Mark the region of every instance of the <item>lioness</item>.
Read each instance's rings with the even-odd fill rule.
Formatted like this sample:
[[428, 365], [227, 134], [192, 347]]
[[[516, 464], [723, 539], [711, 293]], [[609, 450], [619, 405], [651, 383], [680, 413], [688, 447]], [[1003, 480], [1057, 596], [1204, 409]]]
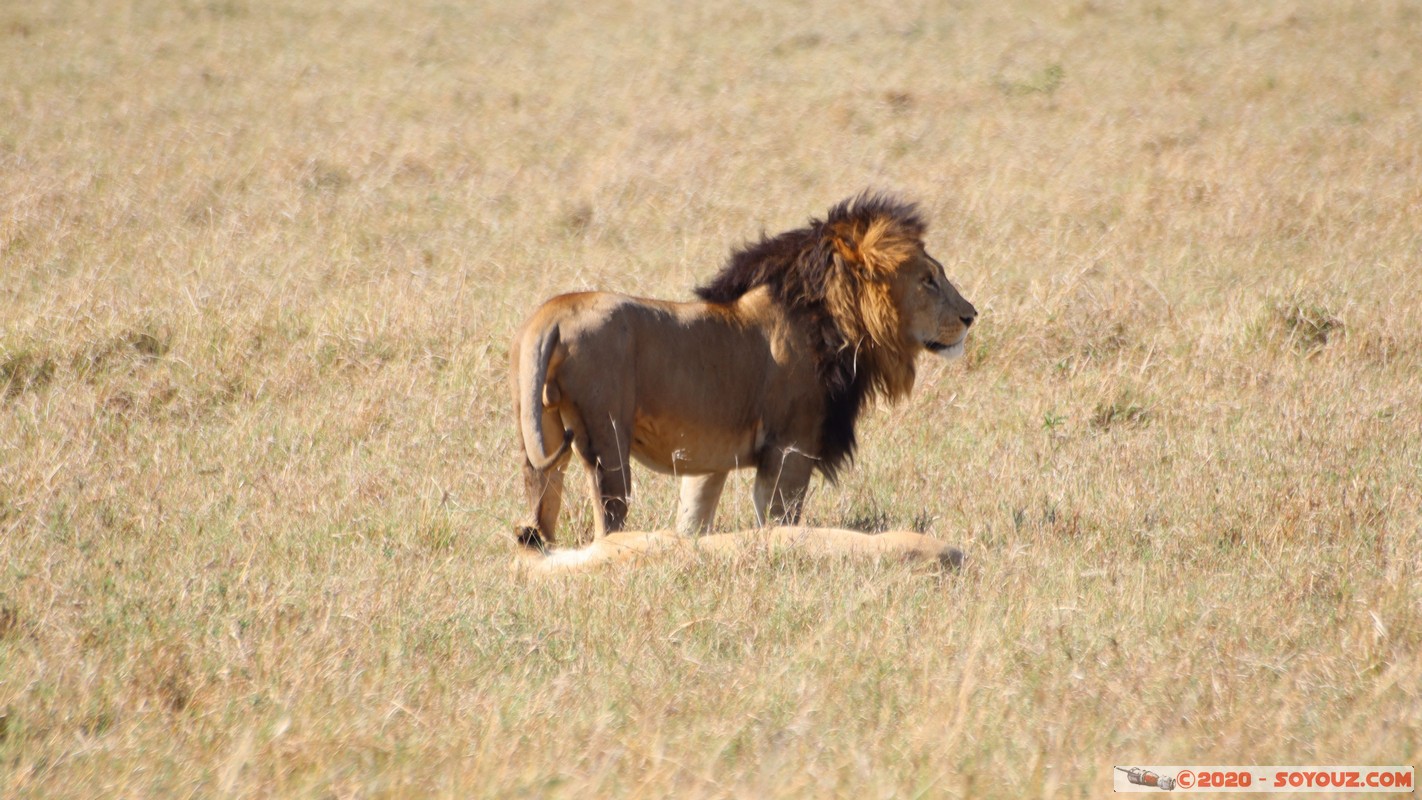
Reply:
[[832, 207], [825, 220], [738, 249], [712, 281], [696, 290], [702, 302], [671, 302], [600, 292], [564, 294], [547, 301], [521, 326], [512, 343], [510, 381], [525, 456], [524, 475], [533, 524], [517, 529], [520, 542], [543, 549], [554, 541], [565, 467], [571, 450], [585, 463], [601, 513], [595, 515], [597, 538], [621, 529], [627, 511], [631, 456], [659, 472], [682, 476], [676, 530], [687, 535], [708, 531], [729, 470], [755, 467], [754, 495], [757, 521], [796, 523], [813, 469], [832, 479], [854, 451], [856, 420], [868, 400], [899, 400], [913, 388], [916, 356], [925, 349], [945, 357], [958, 356], [977, 313], [946, 278], [942, 265], [924, 250], [925, 223], [914, 205], [867, 192]]
[[952, 569], [961, 567], [964, 557], [961, 551], [941, 541], [913, 531], [888, 531], [875, 534], [839, 529], [788, 527], [775, 527], [734, 533], [713, 534], [692, 539], [669, 532], [617, 532], [608, 534], [581, 548], [538, 551], [531, 548], [520, 548], [513, 564], [514, 570], [537, 576], [547, 576], [590, 571], [613, 564], [644, 564], [675, 556], [689, 557], [705, 553], [742, 554], [759, 550], [784, 550], [819, 556], [884, 558]]

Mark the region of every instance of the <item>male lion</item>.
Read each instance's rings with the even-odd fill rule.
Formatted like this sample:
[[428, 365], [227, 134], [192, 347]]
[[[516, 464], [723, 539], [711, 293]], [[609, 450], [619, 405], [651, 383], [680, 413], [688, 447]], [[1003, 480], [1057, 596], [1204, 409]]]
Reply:
[[867, 401], [902, 399], [914, 385], [916, 356], [925, 349], [946, 357], [958, 356], [976, 312], [947, 279], [941, 264], [926, 253], [922, 240], [926, 226], [914, 205], [866, 192], [832, 207], [825, 220], [738, 249], [715, 278], [696, 292], [704, 302], [670, 302], [599, 292], [564, 294], [545, 302], [520, 328], [511, 347], [511, 385], [525, 456], [524, 477], [534, 523], [517, 531], [522, 544], [544, 548], [553, 542], [562, 496], [563, 472], [572, 448], [587, 467], [597, 505], [596, 538], [621, 529], [627, 511], [631, 455], [656, 471], [682, 476], [676, 529], [685, 535], [710, 531], [718, 499], [730, 469], [755, 467], [754, 502], [758, 522], [796, 523], [813, 469], [832, 479], [854, 452], [856, 420]]

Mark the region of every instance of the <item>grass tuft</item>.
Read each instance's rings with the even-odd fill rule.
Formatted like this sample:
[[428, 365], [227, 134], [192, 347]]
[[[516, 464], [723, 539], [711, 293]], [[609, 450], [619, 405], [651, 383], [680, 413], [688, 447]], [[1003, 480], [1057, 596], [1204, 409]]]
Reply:
[[1323, 305], [1299, 300], [1290, 300], [1276, 304], [1273, 309], [1276, 321], [1290, 347], [1303, 352], [1312, 352], [1329, 344], [1330, 340], [1342, 335], [1347, 331], [1343, 320]]
[[56, 361], [45, 352], [29, 349], [0, 355], [0, 389], [5, 399], [11, 399], [23, 393], [42, 389], [49, 384], [54, 377], [56, 369]]
[[1095, 430], [1106, 431], [1116, 427], [1143, 427], [1150, 423], [1154, 414], [1153, 405], [1132, 390], [1124, 389], [1115, 394], [1111, 400], [1098, 402], [1090, 416], [1090, 424]]
[[1050, 64], [1037, 73], [1024, 80], [1018, 81], [1010, 81], [1004, 80], [999, 82], [999, 87], [1006, 95], [1015, 96], [1039, 94], [1049, 96], [1054, 95], [1062, 85], [1066, 75], [1064, 67], [1060, 64]]

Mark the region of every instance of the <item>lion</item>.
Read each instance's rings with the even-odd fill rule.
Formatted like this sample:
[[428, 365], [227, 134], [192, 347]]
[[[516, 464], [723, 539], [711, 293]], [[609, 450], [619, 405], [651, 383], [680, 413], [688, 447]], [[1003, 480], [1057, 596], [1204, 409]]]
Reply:
[[674, 302], [603, 292], [564, 293], [545, 302], [520, 327], [511, 346], [510, 384], [524, 452], [523, 474], [532, 520], [515, 531], [520, 542], [543, 550], [554, 543], [566, 465], [575, 453], [587, 470], [594, 502], [595, 540], [622, 529], [628, 505], [631, 459], [682, 480], [675, 530], [684, 535], [708, 533], [729, 471], [754, 468], [753, 499], [757, 524], [797, 524], [813, 471], [833, 482], [856, 448], [856, 420], [878, 398], [892, 403], [908, 395], [915, 380], [915, 360], [924, 350], [947, 358], [959, 356], [977, 312], [946, 277], [943, 266], [924, 249], [926, 225], [915, 204], [867, 191], [833, 206], [824, 220], [738, 248], [712, 280], [695, 291], [700, 301]]
[[780, 526], [749, 531], [713, 534], [691, 539], [671, 531], [611, 533], [581, 548], [540, 551], [521, 547], [512, 565], [515, 571], [541, 577], [591, 571], [613, 564], [642, 565], [673, 556], [690, 556], [708, 552], [732, 555], [762, 550], [792, 550], [814, 556], [850, 556], [884, 558], [954, 570], [962, 566], [964, 557], [961, 551], [927, 535], [911, 531], [887, 531], [875, 535], [842, 529]]

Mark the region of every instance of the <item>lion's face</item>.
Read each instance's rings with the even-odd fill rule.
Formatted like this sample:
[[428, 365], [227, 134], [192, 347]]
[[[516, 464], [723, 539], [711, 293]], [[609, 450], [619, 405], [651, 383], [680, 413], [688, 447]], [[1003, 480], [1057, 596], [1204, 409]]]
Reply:
[[920, 247], [899, 269], [895, 277], [895, 293], [901, 310], [906, 336], [922, 347], [945, 358], [954, 358], [962, 354], [967, 333], [977, 314], [973, 305], [963, 297], [947, 278], [941, 264]]

